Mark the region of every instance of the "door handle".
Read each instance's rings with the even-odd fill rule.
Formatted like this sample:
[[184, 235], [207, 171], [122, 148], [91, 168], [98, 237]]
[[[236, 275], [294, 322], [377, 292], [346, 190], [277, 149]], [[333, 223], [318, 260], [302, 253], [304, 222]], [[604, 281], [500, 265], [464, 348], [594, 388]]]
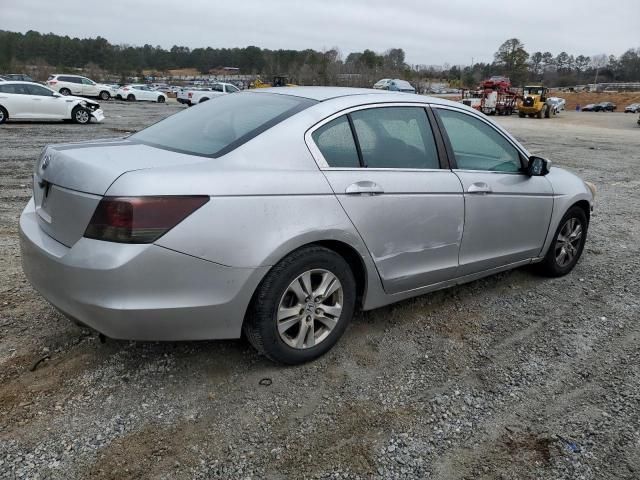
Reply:
[[384, 192], [383, 188], [379, 185], [374, 182], [370, 181], [360, 181], [350, 185], [346, 188], [345, 193], [349, 195], [376, 195], [383, 194]]
[[477, 194], [485, 194], [493, 192], [489, 185], [483, 182], [477, 182], [470, 185], [467, 190], [468, 193]]

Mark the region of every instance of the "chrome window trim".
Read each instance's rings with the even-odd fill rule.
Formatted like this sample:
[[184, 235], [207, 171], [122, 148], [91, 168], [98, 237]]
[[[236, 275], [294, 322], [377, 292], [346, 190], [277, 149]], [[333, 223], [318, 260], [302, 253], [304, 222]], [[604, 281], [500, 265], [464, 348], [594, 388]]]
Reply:
[[[527, 159], [532, 155], [522, 146], [508, 133], [475, 112], [471, 112], [468, 110], [447, 105], [431, 104], [432, 109], [441, 109], [450, 110], [459, 113], [468, 115], [479, 120], [490, 127], [499, 134], [506, 140], [521, 154]], [[504, 172], [484, 170], [479, 170], [461, 169], [457, 168], [452, 171], [471, 172], [483, 172], [488, 173], [511, 174], [522, 175], [524, 172]]]
[[[346, 108], [334, 113], [315, 124], [306, 131], [304, 136], [305, 142], [311, 154], [320, 170], [339, 171], [359, 171], [363, 170], [372, 171], [391, 171], [414, 172], [442, 171], [447, 170], [442, 168], [434, 169], [396, 168], [385, 168], [377, 167], [373, 168], [357, 167], [331, 167], [326, 160], [313, 140], [312, 135], [314, 132], [326, 124], [339, 117], [357, 111], [375, 108], [394, 107], [416, 107], [424, 109], [429, 107], [430, 103], [412, 102], [388, 102], [386, 103], [378, 103], [364, 104]], [[433, 130], [428, 118], [426, 119], [432, 130]], [[435, 132], [432, 132], [435, 143]]]

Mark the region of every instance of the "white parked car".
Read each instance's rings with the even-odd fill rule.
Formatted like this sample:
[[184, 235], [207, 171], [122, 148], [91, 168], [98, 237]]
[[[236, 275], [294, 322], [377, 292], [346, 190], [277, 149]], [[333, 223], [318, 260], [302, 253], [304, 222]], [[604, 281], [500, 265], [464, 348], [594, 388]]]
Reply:
[[104, 119], [104, 115], [98, 103], [87, 99], [73, 96], [64, 96], [53, 90], [37, 83], [17, 81], [5, 81], [0, 83], [0, 125], [9, 119], [24, 120], [70, 120], [82, 124], [89, 124], [92, 117], [99, 123]]
[[214, 97], [230, 93], [234, 93], [240, 91], [237, 87], [229, 83], [218, 82], [220, 83], [213, 84], [209, 89], [199, 90], [191, 90], [187, 92], [187, 99], [186, 103], [190, 106], [207, 101]]
[[73, 95], [91, 97], [97, 97], [104, 101], [108, 100], [115, 95], [116, 91], [112, 86], [95, 82], [85, 77], [75, 75], [55, 74], [49, 76], [46, 82], [47, 86], [63, 95]]
[[144, 84], [131, 84], [121, 87], [116, 94], [116, 98], [129, 101], [151, 101], [161, 103], [166, 102], [167, 97], [165, 93], [156, 90]]
[[561, 111], [565, 110], [566, 102], [566, 100], [560, 97], [550, 97], [547, 99], [547, 103], [552, 106], [553, 110], [554, 108], [554, 113], [558, 113]]

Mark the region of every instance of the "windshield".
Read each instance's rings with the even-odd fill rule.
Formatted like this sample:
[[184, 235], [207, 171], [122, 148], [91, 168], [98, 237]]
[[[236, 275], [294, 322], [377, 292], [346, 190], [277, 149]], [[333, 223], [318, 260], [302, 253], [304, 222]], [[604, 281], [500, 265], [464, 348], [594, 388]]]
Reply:
[[542, 95], [543, 91], [543, 87], [525, 87], [524, 89], [524, 93], [526, 94], [533, 95]]
[[217, 158], [231, 151], [280, 122], [318, 102], [304, 98], [286, 95], [266, 93], [239, 92], [235, 95], [223, 95], [165, 119], [129, 137], [130, 139], [153, 146], [191, 154], [207, 156]]

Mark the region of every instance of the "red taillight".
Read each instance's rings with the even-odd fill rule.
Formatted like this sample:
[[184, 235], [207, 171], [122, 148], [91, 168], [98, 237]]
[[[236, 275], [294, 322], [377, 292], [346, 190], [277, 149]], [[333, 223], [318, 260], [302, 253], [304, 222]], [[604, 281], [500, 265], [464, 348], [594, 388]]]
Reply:
[[200, 207], [209, 201], [209, 196], [150, 196], [148, 197], [105, 197], [99, 203], [84, 234], [86, 238], [123, 243], [151, 243], [163, 235]]
[[130, 89], [128, 87], [124, 87], [123, 89], [124, 91], [128, 91]]
[[188, 92], [188, 98], [192, 98], [192, 94], [193, 96], [192, 92]]

